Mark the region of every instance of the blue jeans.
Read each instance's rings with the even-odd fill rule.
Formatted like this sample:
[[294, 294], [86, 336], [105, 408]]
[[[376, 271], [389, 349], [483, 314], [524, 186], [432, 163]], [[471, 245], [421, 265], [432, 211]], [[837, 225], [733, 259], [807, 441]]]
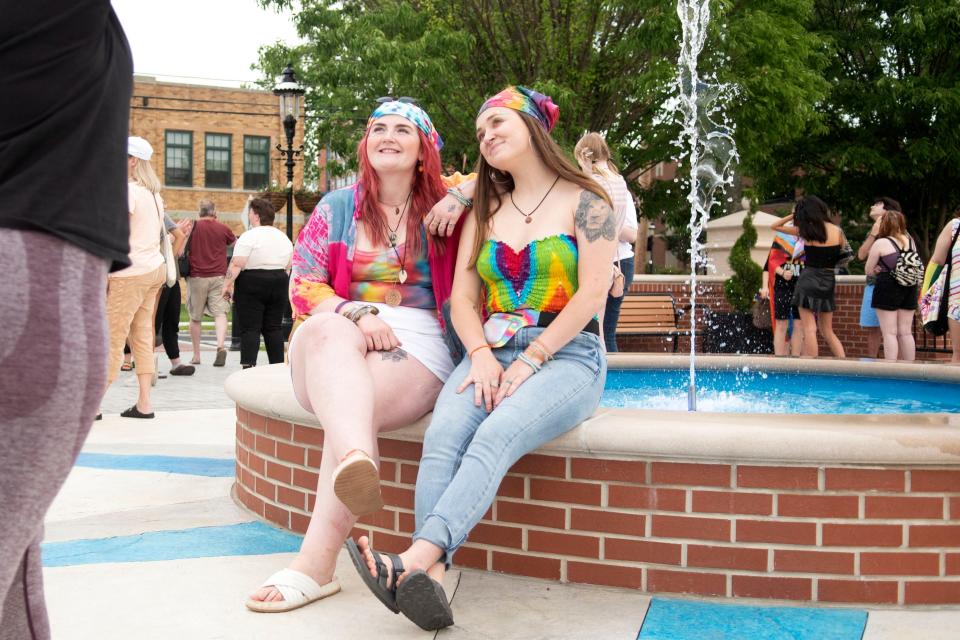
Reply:
[[[616, 342], [616, 328], [619, 318], [621, 306], [624, 298], [622, 296], [618, 298], [608, 294], [605, 309], [603, 327], [604, 340], [607, 352], [617, 352], [618, 348]], [[624, 287], [625, 295], [634, 279], [634, 272], [635, 256], [622, 259], [618, 263], [620, 268], [625, 278]]]
[[[441, 391], [424, 442], [415, 493], [416, 527], [413, 540], [425, 540], [443, 549], [448, 567], [453, 554], [488, 509], [505, 474], [518, 459], [574, 427], [592, 415], [599, 403], [605, 380], [607, 366], [598, 335], [581, 332], [548, 362], [489, 414], [484, 407], [475, 406], [472, 385], [459, 395], [456, 390], [469, 373], [471, 362], [467, 357], [456, 368]], [[505, 346], [492, 350], [495, 356], [505, 369], [544, 329], [537, 327], [522, 328]]]

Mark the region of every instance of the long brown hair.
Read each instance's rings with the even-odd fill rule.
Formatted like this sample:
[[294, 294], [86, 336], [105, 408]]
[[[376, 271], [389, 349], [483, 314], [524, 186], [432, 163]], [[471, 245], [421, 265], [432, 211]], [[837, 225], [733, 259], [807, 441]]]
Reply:
[[886, 210], [881, 219], [877, 236], [891, 238], [897, 236], [907, 236], [906, 225], [906, 217], [900, 212], [892, 210]]
[[[446, 190], [440, 177], [441, 169], [439, 152], [418, 127], [417, 129], [423, 157], [414, 171], [410, 199], [406, 206], [406, 235], [407, 251], [418, 257], [423, 248], [420, 230], [424, 218], [431, 208], [446, 195]], [[388, 228], [386, 219], [379, 206], [379, 178], [368, 157], [366, 149], [369, 128], [361, 140], [358, 149], [360, 194], [359, 220], [370, 239], [382, 245], [388, 245]], [[434, 246], [442, 252], [444, 243], [438, 241]], [[428, 234], [428, 244], [434, 244], [432, 239]]]
[[[470, 268], [474, 266], [483, 244], [488, 238], [493, 215], [499, 210], [503, 203], [500, 192], [507, 193], [516, 188], [512, 176], [489, 165], [481, 153], [476, 166], [477, 185], [474, 197], [474, 211], [477, 217], [477, 230], [469, 264]], [[530, 133], [532, 144], [538, 155], [549, 170], [557, 174], [563, 179], [573, 183], [603, 199], [608, 205], [613, 206], [609, 196], [598, 183], [573, 165], [561, 149], [535, 118], [525, 113], [517, 111]]]
[[[620, 172], [612, 160], [610, 149], [602, 135], [595, 132], [588, 132], [582, 136], [575, 146], [574, 151], [575, 156], [580, 157], [584, 157], [590, 161], [594, 165], [598, 162], [605, 162], [607, 167], [613, 174], [620, 175]], [[600, 169], [594, 166], [592, 170], [599, 175], [603, 175]]]

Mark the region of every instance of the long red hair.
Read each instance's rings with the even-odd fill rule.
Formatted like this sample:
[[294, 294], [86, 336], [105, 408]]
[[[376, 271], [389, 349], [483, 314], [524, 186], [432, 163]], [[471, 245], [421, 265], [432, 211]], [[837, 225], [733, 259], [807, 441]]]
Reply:
[[[407, 207], [406, 216], [406, 240], [408, 248], [414, 255], [419, 255], [423, 248], [420, 230], [424, 217], [434, 205], [446, 196], [446, 189], [441, 179], [441, 163], [439, 152], [423, 133], [417, 128], [422, 156], [421, 164], [414, 172], [410, 202]], [[370, 239], [384, 246], [389, 245], [387, 221], [379, 206], [379, 180], [376, 171], [371, 164], [366, 150], [369, 131], [364, 134], [358, 146], [359, 176], [358, 182], [360, 186], [359, 220]]]

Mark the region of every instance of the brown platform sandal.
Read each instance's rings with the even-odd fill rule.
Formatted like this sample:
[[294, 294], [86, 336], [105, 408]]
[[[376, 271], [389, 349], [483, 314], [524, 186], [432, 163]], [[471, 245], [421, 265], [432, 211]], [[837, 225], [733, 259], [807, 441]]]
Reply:
[[334, 493], [352, 513], [358, 517], [376, 512], [383, 508], [384, 504], [381, 496], [379, 472], [376, 463], [364, 452], [358, 449], [347, 452], [333, 473]]

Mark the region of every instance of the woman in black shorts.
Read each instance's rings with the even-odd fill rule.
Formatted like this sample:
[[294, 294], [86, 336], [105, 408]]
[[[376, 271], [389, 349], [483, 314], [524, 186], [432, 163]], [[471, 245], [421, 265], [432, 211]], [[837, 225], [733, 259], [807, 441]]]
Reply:
[[805, 244], [805, 265], [796, 285], [792, 303], [798, 307], [804, 336], [803, 356], [818, 357], [818, 327], [834, 357], [845, 358], [844, 347], [833, 330], [833, 312], [836, 306], [834, 296], [836, 275], [835, 270], [843, 248], [843, 234], [840, 228], [829, 221], [830, 211], [826, 204], [815, 196], [805, 196], [797, 202], [794, 212], [771, 226], [771, 230], [801, 237]]
[[912, 238], [907, 234], [905, 217], [901, 212], [887, 210], [880, 221], [878, 238], [870, 249], [865, 268], [866, 273], [877, 275], [871, 306], [876, 310], [882, 335], [884, 359], [913, 361], [915, 357], [915, 344], [912, 331], [918, 295], [917, 285], [906, 286], [899, 284], [892, 275], [902, 250], [915, 250]]

